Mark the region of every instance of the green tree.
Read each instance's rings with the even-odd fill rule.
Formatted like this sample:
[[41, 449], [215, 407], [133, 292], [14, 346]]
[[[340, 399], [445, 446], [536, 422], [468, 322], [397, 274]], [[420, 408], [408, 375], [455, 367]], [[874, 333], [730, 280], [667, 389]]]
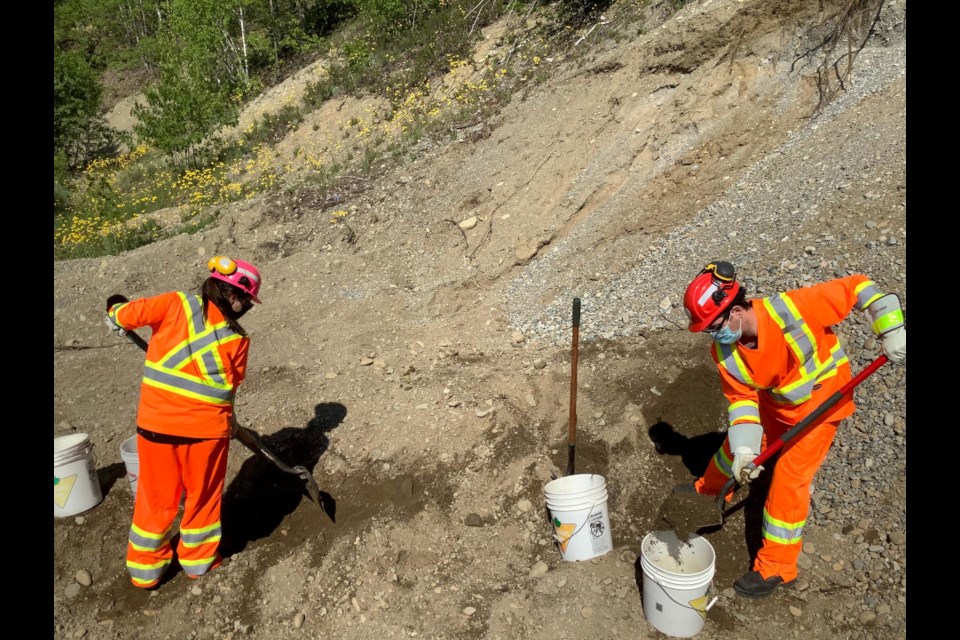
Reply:
[[71, 169], [75, 169], [96, 156], [110, 151], [115, 143], [115, 133], [107, 125], [99, 113], [102, 90], [97, 73], [93, 70], [80, 53], [54, 50], [54, 107], [53, 111], [54, 149], [63, 151]]
[[239, 100], [250, 85], [240, 49], [236, 45], [236, 33], [240, 25], [235, 10], [242, 1], [220, 2], [216, 0], [170, 0], [158, 38], [160, 76], [158, 85], [145, 92], [146, 104], [138, 103], [132, 111], [138, 120], [135, 131], [144, 140], [166, 153], [191, 163], [200, 145], [221, 127], [236, 125], [239, 115]]

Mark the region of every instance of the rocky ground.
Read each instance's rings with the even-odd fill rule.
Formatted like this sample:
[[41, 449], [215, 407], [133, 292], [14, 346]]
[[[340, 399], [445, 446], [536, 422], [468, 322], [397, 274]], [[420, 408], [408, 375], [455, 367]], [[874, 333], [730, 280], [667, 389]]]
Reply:
[[[104, 501], [82, 515], [54, 519], [53, 636], [59, 638], [346, 638], [665, 638], [643, 615], [640, 544], [659, 524], [658, 511], [673, 485], [698, 475], [723, 438], [725, 407], [704, 337], [686, 333], [680, 300], [687, 282], [708, 260], [730, 259], [751, 294], [760, 296], [849, 273], [864, 272], [908, 304], [906, 274], [906, 3], [888, 1], [837, 97], [818, 111], [817, 56], [797, 57], [818, 39], [819, 2], [702, 0], [669, 15], [663, 3], [614, 3], [606, 20], [630, 24], [630, 39], [595, 41], [586, 57], [555, 61], [550, 81], [519, 96], [478, 134], [448, 145], [424, 142], [408, 164], [383, 167], [379, 179], [344, 189], [335, 207], [348, 209], [357, 235], [352, 244], [329, 221], [330, 206], [305, 191], [284, 191], [224, 209], [216, 226], [112, 257], [54, 264], [54, 436], [85, 432], [92, 442]], [[195, 583], [177, 571], [153, 593], [132, 588], [124, 567], [125, 542], [133, 504], [118, 446], [134, 431], [142, 351], [102, 327], [103, 304], [113, 292], [135, 297], [199, 286], [207, 257], [222, 253], [251, 260], [264, 272], [263, 303], [242, 320], [252, 335], [251, 368], [238, 397], [237, 416], [288, 464], [306, 465], [325, 494], [325, 510], [308, 500], [301, 482], [232, 442], [224, 509], [224, 565]], [[903, 638], [906, 634], [906, 365], [887, 364], [856, 389], [857, 413], [845, 423], [816, 479], [797, 584], [761, 601], [743, 600], [730, 588], [756, 549], [764, 482], [742, 489], [723, 525], [701, 530], [717, 554], [702, 638]], [[583, 562], [564, 562], [552, 539], [543, 486], [567, 467], [569, 408], [576, 399], [576, 471], [604, 477], [613, 550]], [[880, 353], [863, 317], [854, 312], [837, 330], [857, 372]], [[572, 299], [581, 299], [576, 393], [572, 393]]]

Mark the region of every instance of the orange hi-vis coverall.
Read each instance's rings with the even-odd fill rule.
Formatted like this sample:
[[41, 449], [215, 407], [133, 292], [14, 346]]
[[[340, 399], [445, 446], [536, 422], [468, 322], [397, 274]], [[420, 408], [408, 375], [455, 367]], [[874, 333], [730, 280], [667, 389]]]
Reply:
[[[728, 425], [751, 423], [763, 426], [763, 448], [775, 440], [813, 411], [852, 378], [849, 361], [831, 327], [845, 319], [854, 308], [861, 311], [884, 294], [866, 276], [858, 274], [764, 298], [749, 300], [757, 319], [757, 347], [748, 348], [739, 343], [728, 345], [714, 343], [712, 354], [720, 375], [723, 392], [728, 402]], [[762, 545], [752, 567], [765, 579], [779, 575], [786, 583], [797, 577], [797, 561], [802, 545], [802, 536], [809, 510], [811, 481], [826, 456], [841, 420], [853, 414], [855, 406], [850, 396], [846, 396], [783, 447], [775, 467], [763, 510]], [[717, 495], [732, 475], [732, 456], [728, 437], [694, 486], [700, 494]]]
[[185, 492], [177, 554], [180, 565], [190, 578], [200, 577], [219, 562], [218, 549], [221, 537], [221, 503], [225, 480], [235, 391], [245, 377], [250, 339], [233, 331], [216, 305], [208, 303], [206, 323], [201, 314], [202, 297], [180, 292], [171, 292], [115, 305], [107, 313], [119, 327], [130, 330], [149, 325], [153, 332], [147, 349], [137, 417], [140, 473], [127, 553], [127, 569], [135, 586], [148, 588], [157, 584], [172, 561], [173, 523]]

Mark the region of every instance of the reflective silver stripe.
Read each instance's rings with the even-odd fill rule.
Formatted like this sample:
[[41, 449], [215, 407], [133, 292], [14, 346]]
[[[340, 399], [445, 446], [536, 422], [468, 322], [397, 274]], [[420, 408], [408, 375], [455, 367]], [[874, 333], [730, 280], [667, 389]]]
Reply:
[[[216, 404], [227, 404], [233, 401], [235, 391], [227, 382], [217, 348], [220, 344], [242, 338], [224, 322], [208, 327], [202, 319], [202, 297], [178, 292], [189, 324], [189, 338], [169, 351], [157, 363], [145, 362], [143, 382], [148, 385]], [[201, 372], [200, 376], [183, 373], [180, 369], [195, 361]]]
[[717, 468], [725, 477], [730, 478], [732, 475], [732, 460], [727, 457], [722, 446], [714, 456], [713, 461]]
[[131, 577], [139, 581], [146, 582], [152, 582], [160, 578], [172, 561], [168, 559], [160, 562], [156, 565], [149, 566], [138, 563], [134, 563], [127, 561], [126, 566]]
[[733, 345], [726, 345], [715, 342], [715, 347], [718, 357], [721, 366], [736, 379], [743, 384], [753, 388], [759, 388], [753, 382], [742, 363], [739, 355]]
[[728, 421], [731, 426], [739, 422], [743, 422], [760, 423], [760, 416], [758, 406], [756, 402], [748, 401], [741, 401], [729, 405], [728, 410]]
[[170, 372], [154, 369], [155, 365], [151, 363], [146, 363], [143, 382], [150, 383], [155, 383], [151, 386], [158, 386], [174, 392], [181, 391], [203, 398], [208, 398], [212, 401], [219, 403], [231, 401], [235, 394], [235, 389], [218, 389], [192, 377], [188, 379], [178, 372]]
[[192, 326], [191, 334], [197, 334], [203, 332], [205, 328], [202, 313], [202, 298], [193, 294], [189, 296], [181, 292], [177, 292], [186, 308], [188, 318]]
[[764, 507], [762, 529], [764, 538], [783, 544], [798, 544], [801, 540], [806, 520], [791, 524], [772, 518]]
[[796, 405], [809, 400], [817, 383], [836, 375], [839, 366], [849, 361], [838, 342], [831, 350], [830, 359], [822, 364], [814, 376], [801, 379], [784, 387], [768, 390], [769, 397], [776, 402], [783, 404], [791, 404]]
[[213, 526], [198, 530], [189, 530], [180, 529], [181, 541], [188, 547], [194, 547], [206, 543], [221, 540], [222, 530], [219, 522]]
[[861, 311], [865, 310], [874, 300], [884, 295], [872, 280], [867, 280], [856, 287], [857, 301], [857, 308]]
[[212, 567], [216, 560], [216, 555], [198, 560], [188, 560], [183, 558], [179, 558], [179, 562], [184, 572], [189, 575], [197, 576], [205, 574]]
[[139, 550], [154, 551], [163, 547], [170, 540], [170, 529], [162, 534], [152, 534], [148, 532], [140, 530], [133, 524], [129, 531], [128, 541], [132, 544]]

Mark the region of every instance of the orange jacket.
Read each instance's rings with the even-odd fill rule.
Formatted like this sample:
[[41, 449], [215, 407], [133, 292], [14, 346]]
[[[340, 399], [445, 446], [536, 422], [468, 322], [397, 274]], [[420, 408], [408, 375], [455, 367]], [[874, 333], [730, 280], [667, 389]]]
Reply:
[[[751, 349], [737, 343], [730, 345], [715, 343], [712, 353], [720, 374], [723, 392], [729, 402], [728, 413], [729, 424], [760, 423], [760, 406], [788, 425], [796, 424], [851, 379], [849, 360], [832, 328], [846, 318], [855, 307], [862, 311], [882, 294], [867, 276], [856, 274], [765, 298], [749, 300], [757, 319], [757, 348]], [[817, 421], [835, 421], [853, 414], [855, 407], [849, 394]]]
[[152, 297], [139, 299], [113, 306], [108, 313], [115, 323], [129, 330], [150, 326], [152, 334], [146, 354], [137, 421], [142, 428], [164, 434], [197, 438], [229, 438], [234, 396], [245, 375], [249, 349], [249, 339], [232, 331], [221, 312], [213, 303], [208, 304], [206, 324], [202, 321], [200, 296], [178, 292], [169, 292]]

